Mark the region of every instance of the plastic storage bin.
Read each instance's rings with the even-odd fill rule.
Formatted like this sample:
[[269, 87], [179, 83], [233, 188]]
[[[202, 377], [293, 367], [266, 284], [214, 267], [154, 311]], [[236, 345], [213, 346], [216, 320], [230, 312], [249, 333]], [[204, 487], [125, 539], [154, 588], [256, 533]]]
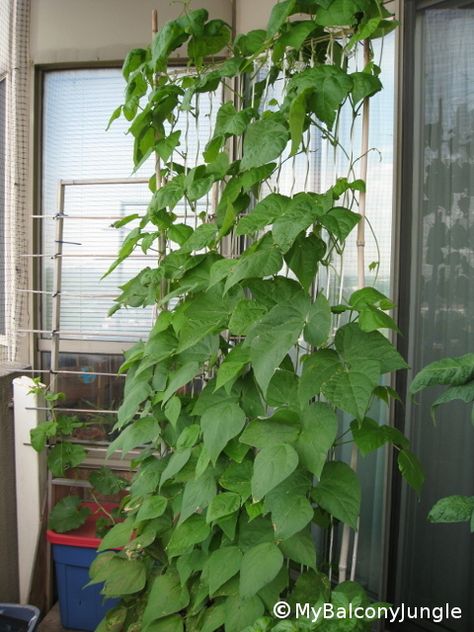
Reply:
[[0, 632], [33, 632], [37, 628], [40, 612], [36, 607], [27, 605], [7, 604], [0, 603]]
[[62, 625], [66, 628], [71, 628], [75, 630], [94, 631], [108, 610], [119, 602], [114, 599], [105, 599], [100, 593], [102, 585], [96, 585], [85, 587], [89, 580], [89, 567], [98, 554], [96, 550], [100, 543], [100, 539], [95, 536], [95, 522], [101, 514], [97, 510], [97, 506], [89, 503], [84, 503], [94, 511], [84, 525], [78, 529], [62, 534], [48, 530], [47, 539], [52, 545], [53, 558], [55, 563], [57, 591]]

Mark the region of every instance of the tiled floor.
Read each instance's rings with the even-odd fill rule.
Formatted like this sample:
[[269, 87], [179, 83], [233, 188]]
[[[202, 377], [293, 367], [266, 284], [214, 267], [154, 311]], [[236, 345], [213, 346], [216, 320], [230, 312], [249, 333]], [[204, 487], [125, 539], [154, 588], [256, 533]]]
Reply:
[[[60, 621], [59, 608], [57, 602], [52, 609], [41, 622], [38, 628], [38, 632], [65, 632], [67, 629], [63, 628]], [[66, 632], [75, 632], [77, 631], [69, 630]]]

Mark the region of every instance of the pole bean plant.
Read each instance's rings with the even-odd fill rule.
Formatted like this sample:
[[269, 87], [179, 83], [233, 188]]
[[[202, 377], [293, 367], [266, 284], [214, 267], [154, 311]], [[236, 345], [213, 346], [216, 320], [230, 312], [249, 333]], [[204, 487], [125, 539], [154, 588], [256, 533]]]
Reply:
[[[276, 619], [272, 609], [278, 601], [315, 603], [330, 602], [341, 607], [368, 602], [364, 592], [354, 581], [335, 585], [324, 559], [317, 561], [314, 530], [344, 523], [356, 530], [361, 502], [361, 486], [353, 469], [337, 457], [342, 434], [364, 455], [389, 443], [394, 448], [401, 474], [418, 490], [424, 476], [407, 440], [400, 432], [367, 416], [374, 399], [388, 400], [397, 394], [381, 383], [384, 376], [407, 365], [381, 329], [396, 328], [388, 312], [394, 304], [373, 287], [362, 287], [341, 303], [331, 304], [318, 281], [361, 219], [356, 203], [366, 184], [352, 174], [335, 180], [325, 191], [294, 190], [288, 197], [271, 188], [283, 161], [307, 151], [306, 132], [311, 127], [337, 148], [339, 114], [343, 106], [357, 116], [366, 100], [383, 88], [370, 44], [397, 26], [380, 0], [284, 0], [274, 4], [267, 28], [232, 37], [230, 25], [185, 5], [182, 16], [162, 26], [149, 48], [131, 50], [124, 63], [125, 99], [111, 117], [129, 120], [136, 170], [154, 155], [157, 167], [149, 182], [151, 200], [145, 214], [126, 217], [118, 226], [135, 221], [111, 270], [137, 249], [156, 253], [156, 262], [123, 285], [113, 310], [153, 306], [158, 316], [148, 338], [128, 351], [122, 369], [127, 379], [110, 452], [137, 450], [135, 473], [122, 506], [126, 517], [107, 533], [91, 572], [92, 583], [103, 583], [103, 595], [122, 599], [101, 624], [99, 631], [192, 632], [321, 629], [326, 631], [371, 629], [371, 621], [333, 620], [315, 623]], [[225, 96], [215, 118], [213, 135], [191, 169], [177, 121], [183, 113], [197, 118], [196, 95], [215, 95], [221, 87]], [[364, 47], [370, 52], [368, 62], [357, 72], [350, 71], [348, 60]], [[184, 203], [198, 214], [195, 228], [179, 220], [176, 209]], [[184, 51], [189, 62], [186, 72], [174, 70], [170, 61]], [[214, 200], [212, 212], [199, 214], [199, 200], [208, 195]], [[353, 420], [346, 432], [341, 427], [342, 413]], [[230, 244], [240, 246], [227, 257]]]

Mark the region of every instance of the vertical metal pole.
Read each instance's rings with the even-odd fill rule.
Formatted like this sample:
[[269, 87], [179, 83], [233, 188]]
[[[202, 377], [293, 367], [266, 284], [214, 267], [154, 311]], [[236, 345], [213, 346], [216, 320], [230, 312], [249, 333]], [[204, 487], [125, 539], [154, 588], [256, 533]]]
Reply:
[[[50, 381], [49, 388], [51, 392], [56, 392], [59, 366], [61, 315], [62, 264], [63, 244], [64, 222], [65, 184], [61, 179], [58, 184], [58, 196], [57, 207], [58, 211], [55, 219], [56, 223], [55, 230], [55, 250], [53, 272], [52, 317], [51, 334]], [[46, 602], [49, 609], [52, 605], [53, 584], [52, 586], [53, 577], [51, 561], [51, 547], [48, 542], [46, 553]], [[53, 490], [51, 473], [48, 472], [47, 497], [48, 515], [51, 510], [53, 499]]]
[[58, 186], [58, 212], [56, 216], [55, 238], [56, 250], [54, 257], [53, 280], [52, 309], [52, 333], [50, 368], [50, 389], [53, 393], [57, 388], [57, 372], [59, 368], [60, 335], [61, 319], [61, 305], [62, 271], [63, 238], [64, 226], [64, 214], [65, 186], [62, 180]]

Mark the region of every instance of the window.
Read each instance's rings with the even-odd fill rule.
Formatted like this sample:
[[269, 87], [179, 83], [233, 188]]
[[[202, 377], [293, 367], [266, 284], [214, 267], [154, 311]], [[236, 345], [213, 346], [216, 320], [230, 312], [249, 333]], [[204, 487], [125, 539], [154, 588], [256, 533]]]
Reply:
[[[119, 230], [110, 227], [114, 220], [135, 213], [143, 214], [150, 200], [147, 180], [155, 172], [152, 158], [137, 173], [133, 174], [132, 152], [133, 138], [127, 134], [128, 122], [123, 119], [117, 120], [106, 133], [106, 127], [111, 113], [123, 99], [124, 82], [120, 69], [49, 71], [44, 76], [41, 221], [41, 292], [41, 331], [51, 331], [53, 277], [57, 248], [55, 228], [58, 209], [58, 195], [62, 181], [64, 220], [61, 301], [61, 368], [82, 372], [114, 372], [117, 367], [106, 369], [107, 362], [103, 354], [119, 357], [123, 350], [147, 334], [153, 319], [153, 308], [120, 310], [112, 317], [106, 316], [120, 287], [146, 265], [156, 266], [156, 251], [146, 256], [139, 250], [105, 279], [100, 279], [116, 257], [121, 243], [134, 224], [130, 224]], [[186, 140], [187, 165], [192, 168], [209, 138], [212, 119], [219, 106], [219, 100], [200, 97], [196, 105], [200, 109], [199, 127], [190, 113], [177, 123]], [[59, 387], [67, 393], [75, 389], [83, 405], [88, 400], [97, 407], [97, 381], [86, 382], [87, 375], [63, 374]], [[45, 333], [38, 340], [44, 368], [48, 368], [51, 337]], [[195, 214], [183, 204], [175, 211], [188, 223], [195, 225], [201, 208]], [[115, 387], [105, 388], [105, 394], [99, 407], [110, 406], [119, 399]]]
[[[375, 63], [381, 66], [381, 79], [384, 89], [370, 100], [370, 121], [366, 211], [367, 222], [365, 230], [365, 262], [366, 284], [374, 286], [389, 297], [393, 291], [393, 281], [391, 277], [392, 257], [392, 236], [394, 144], [394, 127], [396, 39], [394, 32], [374, 42]], [[320, 131], [314, 127], [304, 133], [308, 152], [283, 161], [270, 183], [270, 189], [289, 196], [304, 189], [319, 192], [327, 190], [338, 177], [348, 177], [351, 181], [360, 177], [358, 157], [361, 145], [361, 119], [360, 115], [352, 129], [352, 112], [348, 107], [343, 109], [339, 122], [339, 135], [346, 154], [324, 139]], [[359, 530], [357, 571], [356, 578], [374, 598], [380, 597], [382, 590], [383, 574], [385, 514], [385, 496], [387, 481], [387, 460], [385, 451], [378, 451], [359, 460], [357, 468], [363, 491], [362, 496], [363, 501]], [[319, 272], [318, 287], [328, 295], [334, 304], [348, 298], [357, 288], [357, 259], [356, 230], [347, 240], [342, 258], [333, 253], [332, 266]], [[369, 414], [382, 424], [389, 423], [389, 408], [378, 400]], [[331, 555], [334, 568], [338, 563], [338, 548], [342, 529], [337, 527], [336, 546], [331, 548], [329, 543], [319, 542], [321, 550], [327, 543], [326, 554]], [[363, 67], [362, 54], [350, 59], [351, 71], [358, 71]], [[267, 96], [267, 100], [281, 96], [283, 76]], [[352, 446], [344, 446], [338, 458], [350, 463]], [[353, 171], [349, 174], [349, 160], [352, 151], [355, 162]], [[352, 419], [348, 417], [343, 423], [348, 425]], [[377, 261], [376, 267], [369, 265]]]

